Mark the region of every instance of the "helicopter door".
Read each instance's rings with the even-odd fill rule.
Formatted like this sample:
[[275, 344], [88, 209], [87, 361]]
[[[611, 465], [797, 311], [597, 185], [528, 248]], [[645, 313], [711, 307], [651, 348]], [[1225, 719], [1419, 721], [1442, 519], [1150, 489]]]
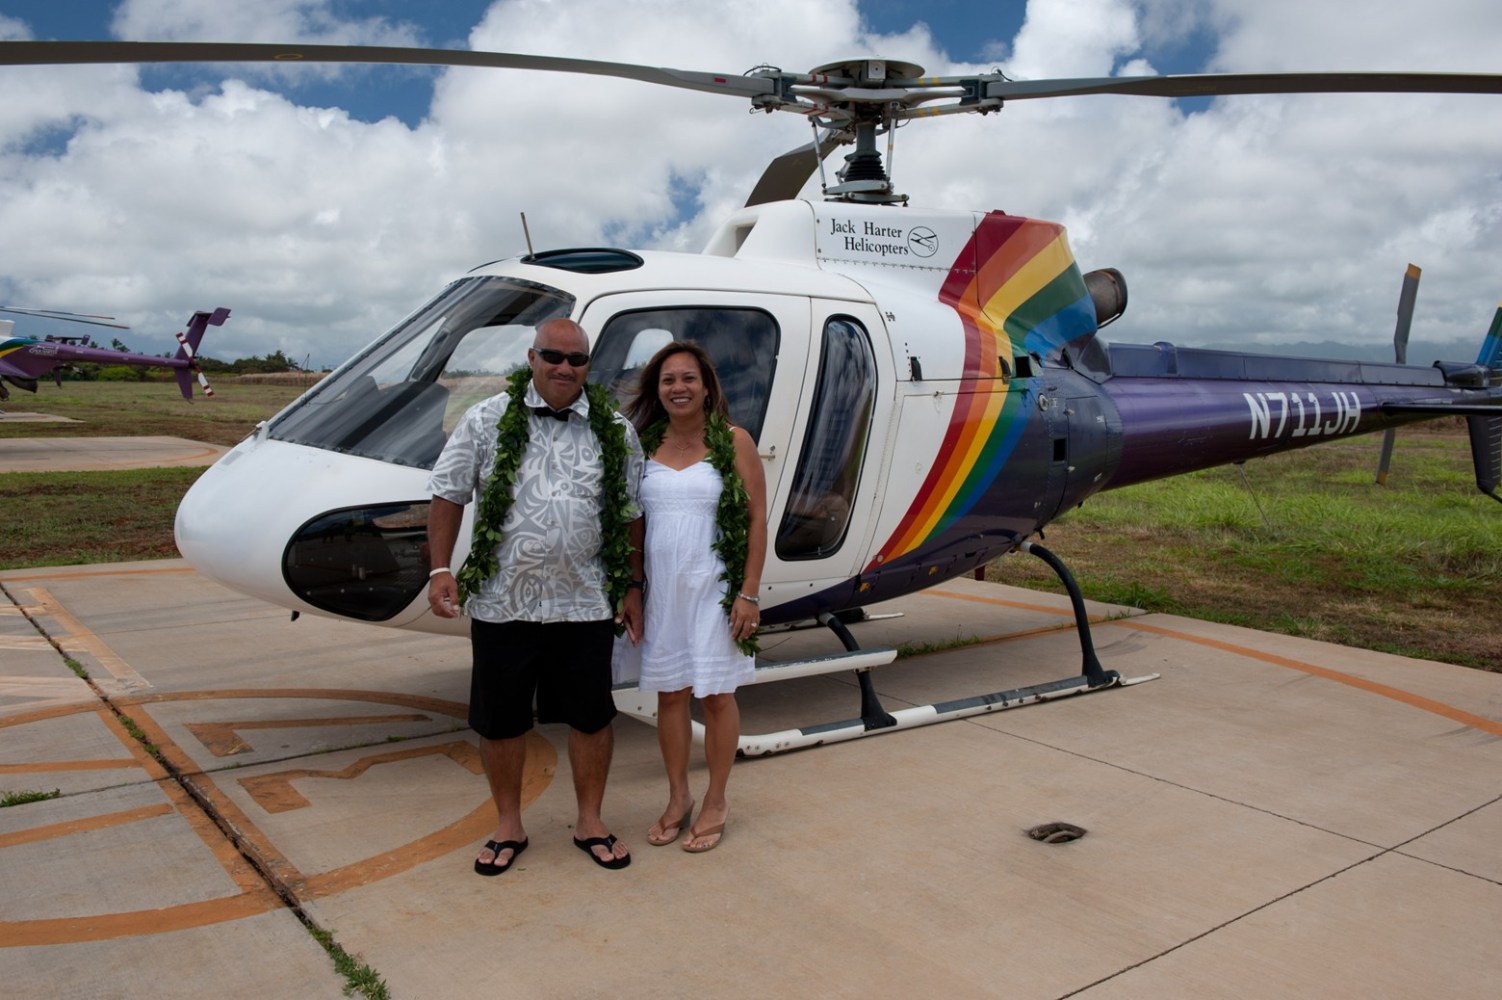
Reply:
[[882, 329], [873, 308], [854, 303], [829, 303], [814, 314], [823, 315], [804, 378], [804, 408], [793, 431], [793, 452], [779, 488], [768, 492], [769, 536], [764, 583], [789, 585], [809, 594], [853, 582], [870, 539], [875, 492], [862, 478], [866, 461], [880, 461], [888, 414], [877, 415], [878, 364], [869, 329]]
[[[692, 341], [705, 349], [712, 359], [730, 410], [731, 422], [747, 430], [757, 442], [766, 475], [769, 505], [779, 488], [800, 407], [809, 350], [809, 303], [806, 298], [762, 294], [685, 292], [634, 292], [606, 296], [589, 304], [580, 321], [588, 328], [601, 330], [594, 346], [590, 380], [607, 386], [622, 404], [634, 394], [641, 368], [663, 346], [675, 340]], [[693, 294], [692, 305], [683, 304], [687, 294]]]

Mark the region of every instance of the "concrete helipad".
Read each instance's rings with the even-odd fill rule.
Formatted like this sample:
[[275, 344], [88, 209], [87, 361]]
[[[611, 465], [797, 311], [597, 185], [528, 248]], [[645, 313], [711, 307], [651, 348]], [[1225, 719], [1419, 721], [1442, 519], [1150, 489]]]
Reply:
[[[1502, 914], [1502, 675], [1096, 605], [1096, 645], [1106, 666], [1150, 683], [736, 764], [726, 839], [700, 857], [647, 845], [643, 833], [665, 804], [654, 733], [646, 724], [621, 719], [605, 817], [634, 850], [629, 869], [599, 870], [569, 844], [573, 805], [563, 729], [545, 725], [534, 734], [525, 815], [531, 848], [510, 873], [478, 879], [470, 860], [493, 823], [472, 734], [464, 727], [467, 643], [288, 613], [236, 595], [172, 561], [0, 572], [0, 789], [61, 791], [60, 797], [0, 810], [0, 982], [13, 997], [341, 997], [345, 981], [308, 929], [316, 926], [381, 977], [394, 997], [1374, 997], [1494, 997], [1502, 974], [1496, 935]], [[876, 687], [888, 709], [1010, 688], [1077, 673], [1080, 656], [1063, 599], [974, 581], [953, 581], [890, 606], [903, 617], [855, 627], [862, 643], [963, 644], [876, 670]], [[744, 730], [766, 732], [857, 715], [857, 686], [841, 675], [743, 689]], [[818, 629], [767, 638], [769, 657], [838, 648]], [[1045, 846], [1023, 832], [1051, 820], [1085, 827], [1083, 840]]]
[[101, 471], [150, 467], [209, 466], [229, 449], [225, 447], [171, 436], [141, 436], [137, 437], [66, 437], [0, 438], [0, 472], [77, 471]]
[[79, 423], [77, 419], [34, 411], [6, 410], [0, 410], [0, 423]]

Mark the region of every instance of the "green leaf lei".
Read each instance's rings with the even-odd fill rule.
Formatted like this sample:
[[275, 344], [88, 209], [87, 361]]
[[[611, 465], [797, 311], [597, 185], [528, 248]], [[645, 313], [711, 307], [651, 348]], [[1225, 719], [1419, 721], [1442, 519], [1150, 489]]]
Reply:
[[[502, 526], [513, 503], [516, 474], [529, 440], [527, 407], [523, 399], [533, 373], [524, 366], [508, 376], [509, 405], [497, 424], [497, 450], [491, 475], [477, 506], [470, 552], [457, 577], [461, 605], [498, 571], [496, 551], [502, 539]], [[615, 419], [615, 410], [606, 388], [586, 383], [590, 428], [600, 445], [602, 468], [602, 494], [600, 506], [601, 554], [606, 595], [613, 612], [620, 609], [631, 577], [629, 560], [632, 549], [628, 532], [630, 500], [626, 479], [626, 431], [623, 423]], [[624, 629], [617, 625], [617, 635]]]
[[[706, 418], [704, 437], [710, 463], [723, 480], [716, 513], [716, 535], [712, 547], [725, 568], [720, 577], [728, 585], [721, 603], [728, 617], [737, 595], [744, 583], [749, 541], [749, 498], [743, 482], [736, 470], [734, 435], [728, 422], [721, 414], [710, 412]], [[651, 456], [659, 448], [666, 434], [667, 420], [660, 419], [647, 427], [640, 436], [644, 454]], [[742, 654], [754, 656], [760, 652], [759, 639], [755, 634], [735, 641]]]

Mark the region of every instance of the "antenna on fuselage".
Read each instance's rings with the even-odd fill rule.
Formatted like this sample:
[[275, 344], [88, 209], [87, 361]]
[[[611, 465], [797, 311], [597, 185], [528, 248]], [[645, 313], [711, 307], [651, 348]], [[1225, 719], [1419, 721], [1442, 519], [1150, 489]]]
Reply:
[[525, 240], [526, 240], [528, 256], [535, 256], [529, 230], [524, 212], [520, 212], [520, 217], [523, 228]]

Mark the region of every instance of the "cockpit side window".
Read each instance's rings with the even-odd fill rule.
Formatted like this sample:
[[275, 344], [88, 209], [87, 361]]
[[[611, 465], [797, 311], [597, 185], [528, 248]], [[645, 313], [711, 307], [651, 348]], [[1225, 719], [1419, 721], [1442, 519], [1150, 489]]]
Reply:
[[847, 317], [834, 317], [825, 325], [818, 373], [809, 417], [787, 506], [775, 538], [775, 551], [780, 560], [822, 559], [839, 549], [846, 535], [872, 423], [876, 393], [876, 363], [869, 337], [860, 324]]
[[571, 313], [573, 297], [548, 286], [509, 278], [475, 277], [458, 281], [278, 416], [267, 430], [272, 438], [419, 468], [431, 468], [455, 423], [469, 406], [502, 390], [505, 375], [525, 362], [536, 324]]
[[590, 381], [607, 386], [622, 405], [636, 393], [641, 369], [657, 350], [673, 341], [692, 341], [705, 349], [713, 361], [729, 406], [732, 423], [745, 429], [755, 439], [759, 439], [775, 368], [779, 342], [779, 329], [773, 316], [759, 309], [702, 306], [633, 311], [615, 315], [606, 324], [595, 346]]

